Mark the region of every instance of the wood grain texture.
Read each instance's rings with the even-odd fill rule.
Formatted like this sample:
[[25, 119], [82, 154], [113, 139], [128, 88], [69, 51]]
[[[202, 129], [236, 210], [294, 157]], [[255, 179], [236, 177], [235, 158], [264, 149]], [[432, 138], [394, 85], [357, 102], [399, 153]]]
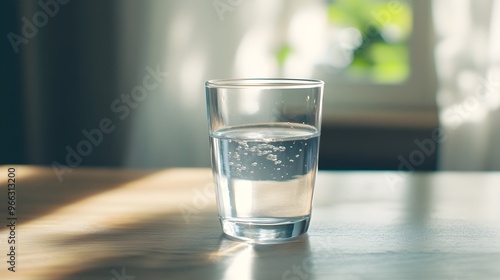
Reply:
[[[228, 239], [222, 235], [217, 216], [210, 169], [127, 170], [107, 169], [75, 169], [60, 183], [50, 167], [16, 166], [18, 216], [17, 233], [17, 273], [7, 272], [7, 263], [2, 261], [0, 279], [253, 279], [500, 279], [500, 173], [420, 173], [408, 174], [377, 172], [319, 172], [315, 195], [312, 223], [308, 234], [283, 244], [267, 245], [252, 245]], [[0, 219], [6, 224], [7, 179], [2, 179], [0, 187]], [[6, 256], [8, 228], [1, 227], [0, 254]], [[0, 171], [6, 177], [7, 166], [1, 166]]]

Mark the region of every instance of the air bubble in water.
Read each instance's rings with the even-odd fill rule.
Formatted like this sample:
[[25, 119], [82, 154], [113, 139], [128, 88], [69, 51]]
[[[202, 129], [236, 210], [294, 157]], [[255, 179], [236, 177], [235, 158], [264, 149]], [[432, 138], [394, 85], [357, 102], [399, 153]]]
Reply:
[[266, 159], [270, 160], [271, 161], [275, 161], [277, 160], [277, 156], [273, 154], [268, 154], [270, 155], [267, 155]]

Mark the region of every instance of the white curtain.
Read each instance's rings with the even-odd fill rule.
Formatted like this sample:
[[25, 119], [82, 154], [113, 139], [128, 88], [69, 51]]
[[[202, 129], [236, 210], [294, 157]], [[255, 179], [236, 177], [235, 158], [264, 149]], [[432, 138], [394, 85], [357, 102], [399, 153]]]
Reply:
[[208, 137], [205, 104], [204, 81], [213, 75], [224, 77], [229, 73], [223, 69], [209, 73], [208, 62], [217, 58], [222, 65], [227, 65], [228, 61], [221, 53], [225, 49], [216, 49], [214, 42], [222, 39], [217, 38], [218, 20], [210, 1], [165, 1], [161, 0], [143, 1], [128, 1], [123, 2], [122, 7], [123, 31], [132, 30], [133, 32], [121, 34], [124, 46], [131, 45], [130, 42], [141, 42], [137, 50], [125, 49], [120, 57], [123, 67], [122, 77], [130, 76], [131, 80], [124, 80], [122, 84], [124, 92], [129, 92], [134, 86], [142, 83], [146, 67], [157, 68], [168, 74], [158, 86], [148, 92], [148, 96], [131, 112], [131, 133], [128, 138], [128, 150], [125, 165], [132, 167], [186, 167], [209, 166]]
[[435, 56], [438, 78], [440, 84], [437, 99], [440, 112], [440, 120], [444, 135], [440, 155], [440, 170], [500, 170], [500, 36], [500, 0], [433, 0], [433, 14], [436, 37]]
[[[274, 26], [279, 14], [283, 12], [284, 1], [204, 1], [188, 0], [184, 1], [164, 0], [138, 1], [127, 0], [123, 2], [121, 14], [123, 30], [132, 30], [133, 32], [123, 33], [121, 40], [126, 47], [131, 42], [142, 42], [140, 49], [125, 49], [119, 54], [123, 72], [119, 76], [132, 78], [123, 80], [120, 87], [124, 93], [130, 92], [133, 87], [141, 84], [145, 73], [145, 67], [159, 68], [168, 75], [158, 88], [151, 90], [148, 95], [133, 111], [131, 134], [127, 139], [129, 148], [125, 165], [132, 167], [164, 167], [183, 166], [192, 167], [209, 166], [210, 163], [204, 82], [208, 79], [274, 76], [279, 75], [276, 59], [271, 51], [277, 48], [274, 38], [279, 35], [279, 30], [267, 30], [270, 26]], [[141, 36], [137, 30], [147, 30]], [[254, 15], [258, 15], [257, 21]]]

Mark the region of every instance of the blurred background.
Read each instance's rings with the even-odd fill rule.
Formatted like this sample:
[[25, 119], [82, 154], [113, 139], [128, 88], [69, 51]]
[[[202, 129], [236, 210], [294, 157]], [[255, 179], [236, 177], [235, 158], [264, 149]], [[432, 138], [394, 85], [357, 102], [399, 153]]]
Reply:
[[155, 168], [174, 167], [208, 167], [210, 163], [205, 103], [204, 82], [209, 79], [252, 77], [295, 77], [325, 80], [324, 113], [320, 155], [320, 169], [353, 170], [500, 170], [500, 0], [347, 0], [275, 1], [214, 0], [200, 1], [66, 0], [10, 1], [0, 3], [2, 41], [1, 62], [2, 71], [0, 164], [26, 164], [51, 165], [57, 168], [84, 166]]

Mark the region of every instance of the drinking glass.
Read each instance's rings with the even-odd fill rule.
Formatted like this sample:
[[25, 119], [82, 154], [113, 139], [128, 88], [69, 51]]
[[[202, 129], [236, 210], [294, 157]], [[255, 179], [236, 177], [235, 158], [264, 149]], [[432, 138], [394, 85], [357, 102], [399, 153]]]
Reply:
[[322, 108], [323, 82], [319, 80], [301, 79], [239, 79], [211, 80], [206, 82], [206, 97], [212, 167], [216, 188], [216, 195], [219, 217], [223, 231], [228, 236], [255, 243], [280, 242], [306, 233], [309, 225], [314, 187], [317, 170]]

